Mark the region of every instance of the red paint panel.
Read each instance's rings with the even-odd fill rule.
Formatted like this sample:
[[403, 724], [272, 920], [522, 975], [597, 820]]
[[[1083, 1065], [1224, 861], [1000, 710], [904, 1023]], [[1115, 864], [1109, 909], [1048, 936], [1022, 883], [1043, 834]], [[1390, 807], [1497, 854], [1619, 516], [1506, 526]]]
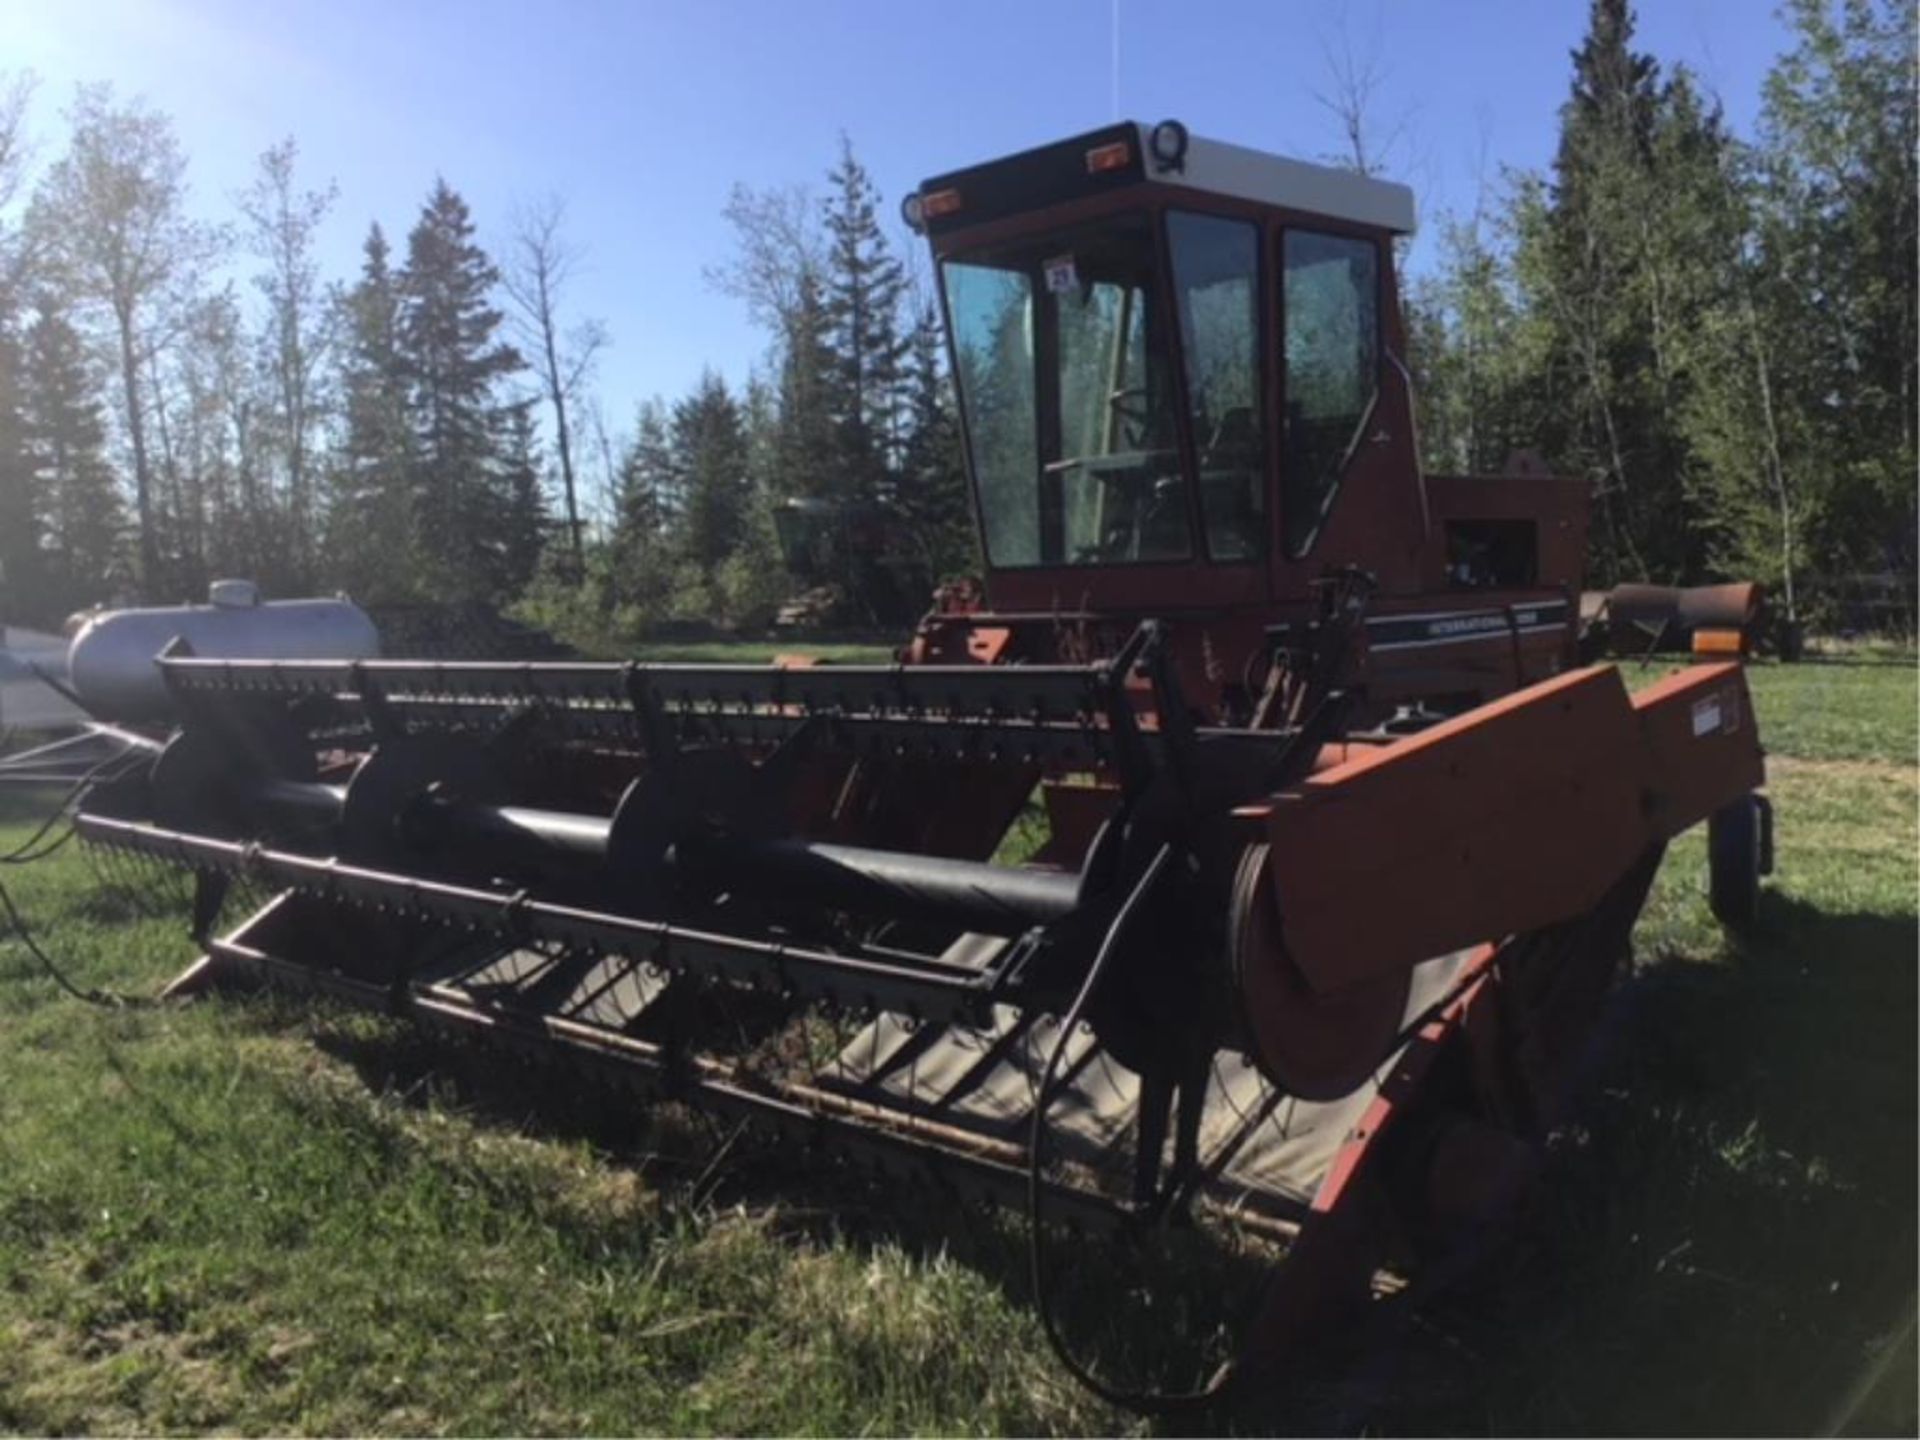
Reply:
[[1652, 779], [1649, 822], [1658, 833], [1668, 837], [1703, 820], [1722, 805], [1765, 784], [1763, 752], [1742, 667], [1735, 662], [1691, 666], [1635, 694], [1633, 700], [1644, 731]]
[[1270, 823], [1271, 863], [1288, 951], [1314, 988], [1331, 989], [1507, 933], [1540, 926], [1590, 907], [1644, 846], [1642, 742], [1635, 716], [1616, 670], [1595, 667], [1550, 680], [1300, 783], [1277, 798]]
[[1736, 664], [1692, 667], [1629, 698], [1616, 668], [1594, 667], [1548, 681], [1309, 778], [1275, 797], [1266, 824], [1285, 944], [1296, 965], [1317, 990], [1335, 989], [1463, 946], [1545, 926], [1588, 910], [1649, 844], [1683, 830], [1764, 781], [1761, 755], [1742, 672]]

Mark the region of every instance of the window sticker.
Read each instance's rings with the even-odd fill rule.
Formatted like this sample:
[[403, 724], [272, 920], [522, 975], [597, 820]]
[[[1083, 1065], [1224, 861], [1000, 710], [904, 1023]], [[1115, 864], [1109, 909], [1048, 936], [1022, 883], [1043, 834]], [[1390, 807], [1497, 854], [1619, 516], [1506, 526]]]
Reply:
[[1072, 253], [1047, 259], [1043, 263], [1046, 290], [1054, 294], [1068, 293], [1079, 287], [1075, 258]]

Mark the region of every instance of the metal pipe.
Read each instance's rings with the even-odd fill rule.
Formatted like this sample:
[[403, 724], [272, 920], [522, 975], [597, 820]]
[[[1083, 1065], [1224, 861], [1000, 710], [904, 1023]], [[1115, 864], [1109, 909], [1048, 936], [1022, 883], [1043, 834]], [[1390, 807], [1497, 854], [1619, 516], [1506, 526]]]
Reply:
[[[1016, 936], [1036, 924], [1058, 919], [1074, 907], [1079, 876], [797, 839], [768, 840], [733, 836], [686, 836], [673, 845], [666, 859], [679, 879], [711, 891], [795, 898], [867, 915], [905, 919], [933, 917], [985, 933]], [[523, 859], [535, 861], [559, 858], [601, 861], [607, 853], [612, 823], [600, 817], [525, 807], [493, 807], [457, 804], [446, 809], [443, 831], [487, 845], [507, 845]]]
[[285, 816], [328, 823], [337, 822], [345, 804], [346, 785], [273, 779], [262, 783], [256, 793], [262, 805]]
[[1015, 936], [1036, 925], [1061, 918], [1075, 907], [1079, 875], [790, 839], [694, 838], [684, 839], [675, 846], [675, 863], [712, 888], [794, 897], [858, 913], [904, 919], [934, 917], [983, 933]]
[[458, 803], [448, 811], [448, 823], [484, 838], [529, 848], [542, 857], [563, 856], [598, 861], [606, 856], [612, 821], [602, 817], [530, 807], [494, 807]]
[[[1018, 935], [1035, 925], [1059, 919], [1074, 908], [1079, 886], [1078, 874], [1014, 867], [795, 839], [766, 840], [736, 836], [686, 836], [666, 855], [678, 878], [706, 890], [800, 899], [865, 915], [903, 919], [933, 918], [987, 934]], [[532, 807], [483, 805], [427, 793], [406, 815], [402, 833], [421, 849], [464, 851], [480, 863], [594, 865], [606, 861], [613, 821], [600, 816]], [[346, 786], [272, 779], [256, 790], [261, 805], [285, 816], [326, 823], [338, 819], [345, 802]]]

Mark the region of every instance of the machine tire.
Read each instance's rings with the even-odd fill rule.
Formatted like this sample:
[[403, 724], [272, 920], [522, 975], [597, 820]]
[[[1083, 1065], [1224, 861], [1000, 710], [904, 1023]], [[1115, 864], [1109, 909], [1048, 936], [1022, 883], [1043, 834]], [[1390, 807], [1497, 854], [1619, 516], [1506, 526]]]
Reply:
[[1750, 792], [1717, 809], [1708, 820], [1709, 894], [1712, 913], [1728, 929], [1741, 933], [1751, 928], [1757, 918], [1760, 876], [1765, 869], [1765, 829], [1760, 798]]

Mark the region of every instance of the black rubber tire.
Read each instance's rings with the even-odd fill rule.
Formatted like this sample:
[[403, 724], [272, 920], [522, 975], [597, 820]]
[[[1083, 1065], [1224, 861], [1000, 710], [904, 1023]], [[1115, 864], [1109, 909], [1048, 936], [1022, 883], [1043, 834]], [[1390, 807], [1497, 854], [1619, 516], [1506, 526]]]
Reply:
[[1763, 853], [1763, 827], [1758, 798], [1749, 792], [1715, 811], [1708, 821], [1709, 895], [1712, 912], [1726, 928], [1740, 933], [1751, 928], [1757, 917]]

